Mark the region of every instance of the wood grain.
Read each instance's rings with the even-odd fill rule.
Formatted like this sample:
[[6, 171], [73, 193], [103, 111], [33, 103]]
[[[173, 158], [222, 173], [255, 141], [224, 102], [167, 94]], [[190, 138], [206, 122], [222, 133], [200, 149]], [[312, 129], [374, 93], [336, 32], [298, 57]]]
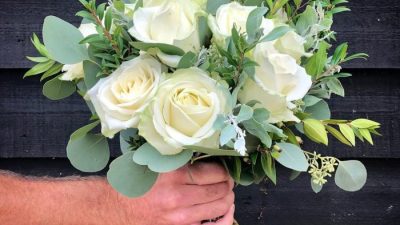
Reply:
[[[343, 42], [349, 42], [351, 47], [350, 52], [367, 52], [371, 58], [367, 61], [360, 60], [349, 63], [346, 67], [351, 68], [400, 68], [400, 1], [396, 0], [382, 0], [378, 1], [364, 0], [357, 0], [350, 2], [349, 6], [352, 10], [351, 14], [348, 12], [336, 15], [334, 28], [337, 32], [338, 41]], [[35, 55], [34, 50], [30, 42], [30, 38], [33, 32], [41, 35], [41, 26], [46, 15], [55, 15], [76, 25], [80, 22], [79, 18], [73, 15], [80, 10], [80, 3], [76, 0], [57, 1], [49, 0], [28, 1], [22, 0], [2, 0], [2, 9], [0, 15], [0, 68], [27, 68], [32, 65], [25, 59], [25, 55]]]
[[[288, 180], [288, 170], [278, 167], [278, 183], [276, 187], [269, 183], [236, 188], [236, 217], [242, 225], [359, 225], [398, 225], [400, 221], [400, 182], [398, 178], [400, 171], [400, 159], [385, 160], [363, 159], [369, 174], [368, 180], [365, 186], [361, 191], [352, 193], [342, 191], [335, 186], [332, 179], [319, 194], [314, 194], [311, 189], [308, 174], [303, 174], [293, 182]], [[0, 159], [0, 170], [9, 170], [27, 175], [61, 177], [76, 175], [88, 176], [92, 174], [84, 174], [74, 169], [67, 159]], [[105, 175], [104, 170], [96, 175]]]

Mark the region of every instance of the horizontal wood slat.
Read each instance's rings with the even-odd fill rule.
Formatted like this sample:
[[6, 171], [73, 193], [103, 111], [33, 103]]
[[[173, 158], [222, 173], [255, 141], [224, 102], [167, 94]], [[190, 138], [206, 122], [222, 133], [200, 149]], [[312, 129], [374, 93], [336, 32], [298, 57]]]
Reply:
[[[349, 6], [352, 10], [352, 13], [347, 12], [336, 16], [334, 27], [338, 34], [337, 37], [340, 42], [349, 42], [351, 47], [350, 52], [365, 52], [370, 55], [370, 59], [366, 61], [357, 60], [345, 66], [351, 68], [400, 68], [400, 1], [396, 0], [382, 0], [378, 1], [364, 0], [355, 0], [350, 2]], [[57, 1], [49, 0], [28, 1], [22, 0], [2, 0], [2, 10], [0, 14], [0, 68], [26, 68], [32, 66], [25, 58], [26, 55], [35, 55], [34, 50], [30, 42], [32, 31], [40, 35], [42, 22], [45, 16], [50, 15], [58, 16], [77, 25], [81, 19], [73, 15], [80, 9], [80, 3], [76, 0]]]
[[[41, 85], [37, 79], [33, 78], [22, 80], [23, 70], [0, 70], [0, 126], [2, 130], [0, 134], [0, 157], [65, 157], [65, 147], [71, 133], [78, 128], [88, 123], [89, 113], [82, 99], [77, 95], [61, 101], [51, 101], [42, 96]], [[354, 70], [354, 77], [345, 79], [343, 84], [347, 92], [347, 97], [343, 99], [338, 97], [331, 100], [331, 107], [334, 118], [352, 119], [358, 117], [366, 117], [382, 122], [381, 132], [384, 137], [377, 137], [375, 147], [360, 143], [356, 149], [346, 147], [332, 139], [331, 144], [329, 148], [313, 144], [308, 144], [304, 147], [308, 150], [316, 150], [324, 154], [332, 154], [343, 158], [352, 157], [381, 158], [389, 157], [400, 158], [400, 104], [400, 70], [374, 70], [368, 71]], [[118, 145], [114, 142], [114, 152], [118, 153]]]
[[[236, 217], [241, 225], [342, 225], [398, 225], [400, 221], [400, 182], [398, 178], [400, 171], [400, 159], [382, 160], [363, 159], [369, 173], [367, 183], [361, 191], [352, 193], [345, 192], [336, 187], [332, 178], [319, 194], [314, 194], [310, 186], [309, 175], [303, 174], [293, 182], [288, 180], [288, 171], [282, 167], [278, 168], [279, 181], [276, 187], [270, 184], [253, 185], [248, 187], [236, 187]], [[90, 175], [81, 173], [73, 168], [67, 159], [0, 159], [0, 170], [9, 170], [27, 175], [62, 177], [72, 175]], [[99, 174], [105, 174], [105, 170]]]

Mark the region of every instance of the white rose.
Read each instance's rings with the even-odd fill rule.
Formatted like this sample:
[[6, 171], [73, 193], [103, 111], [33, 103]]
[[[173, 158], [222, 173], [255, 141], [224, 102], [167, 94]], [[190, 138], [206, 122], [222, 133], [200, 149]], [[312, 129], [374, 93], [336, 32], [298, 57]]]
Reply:
[[274, 45], [277, 50], [282, 53], [287, 54], [291, 56], [296, 59], [297, 62], [300, 62], [301, 57], [304, 56], [308, 57], [312, 55], [310, 54], [305, 52], [304, 44], [306, 43], [306, 40], [295, 32], [293, 31], [289, 31], [289, 32], [277, 40], [276, 40]]
[[[192, 0], [171, 0], [167, 1], [156, 1], [161, 4], [151, 7], [143, 7], [136, 10], [133, 16], [133, 27], [129, 28], [129, 33], [138, 40], [148, 43], [162, 43], [177, 46], [186, 52], [190, 51], [197, 52], [201, 49], [197, 20], [197, 14], [202, 11], [199, 4]], [[163, 63], [173, 67], [177, 66], [181, 57], [173, 56], [170, 57], [164, 54], [158, 54], [158, 56]]]
[[[74, 64], [67, 64], [62, 67], [62, 71], [65, 72], [60, 78], [60, 80], [69, 81], [84, 78], [84, 75], [83, 64], [81, 61], [80, 63]], [[82, 34], [85, 37], [97, 33], [95, 24], [91, 23], [82, 23], [78, 29]]]
[[142, 115], [139, 125], [139, 134], [143, 137], [162, 154], [167, 155], [177, 154], [183, 150], [183, 146], [188, 145], [194, 145], [213, 148], [219, 146], [218, 137], [218, 132], [214, 130], [213, 126], [218, 114], [226, 114], [228, 109], [227, 99], [230, 91], [220, 85], [205, 72], [197, 68], [190, 68], [178, 70], [167, 80], [162, 83], [153, 101]]
[[[214, 35], [215, 41], [220, 45], [225, 46], [225, 39], [231, 36], [232, 28], [236, 25], [237, 30], [242, 33], [247, 31], [246, 26], [247, 20], [250, 13], [258, 7], [252, 6], [243, 6], [237, 2], [232, 2], [227, 4], [221, 5], [218, 9], [215, 17], [209, 14], [208, 21], [209, 25]], [[272, 20], [267, 19], [263, 18], [261, 26], [263, 29], [264, 34], [268, 34], [274, 27]]]
[[311, 77], [306, 73], [305, 69], [297, 64], [295, 59], [288, 55], [280, 53], [276, 50], [270, 42], [265, 42], [257, 45], [253, 53], [253, 60], [257, 62], [260, 66], [256, 66], [254, 80], [248, 79], [242, 89], [239, 93], [238, 98], [241, 103], [246, 103], [252, 100], [258, 100], [264, 108], [270, 111], [271, 115], [268, 122], [275, 123], [282, 121], [294, 121], [298, 122], [299, 120], [290, 109], [294, 107], [291, 101], [302, 99], [311, 87], [312, 83]]
[[104, 136], [111, 138], [118, 132], [124, 129], [137, 127], [139, 121], [140, 115], [144, 110], [156, 92], [160, 82], [163, 68], [160, 62], [148, 55], [142, 55], [129, 61], [122, 63], [120, 67], [109, 76], [98, 81], [95, 86], [90, 89], [87, 94], [94, 106], [96, 112], [100, 119], [101, 123], [102, 132]]

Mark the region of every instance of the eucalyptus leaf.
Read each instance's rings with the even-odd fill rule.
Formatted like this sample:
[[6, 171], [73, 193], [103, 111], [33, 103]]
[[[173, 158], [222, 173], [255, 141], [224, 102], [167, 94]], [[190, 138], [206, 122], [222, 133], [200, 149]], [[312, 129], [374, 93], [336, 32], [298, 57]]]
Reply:
[[277, 143], [277, 144], [281, 149], [280, 155], [276, 159], [280, 164], [286, 167], [294, 170], [303, 172], [307, 171], [307, 170], [309, 166], [308, 162], [303, 152], [298, 146], [288, 143]]
[[309, 107], [306, 107], [304, 111], [306, 113], [311, 114], [311, 117], [318, 120], [326, 120], [331, 118], [331, 114], [328, 103], [326, 101], [322, 100], [317, 103]]
[[367, 179], [367, 171], [364, 165], [359, 161], [353, 160], [349, 160], [351, 161], [340, 161], [337, 169], [335, 175], [335, 182], [337, 186], [346, 191], [352, 192], [360, 190], [365, 184]]
[[208, 0], [207, 2], [206, 9], [209, 14], [215, 15], [218, 9], [221, 5], [226, 4], [231, 2], [231, 0]]
[[193, 155], [193, 151], [186, 149], [180, 153], [173, 155], [163, 155], [156, 149], [152, 146], [147, 143], [140, 147], [136, 150], [133, 156], [133, 161], [139, 165], [148, 166], [149, 169], [155, 172], [162, 173], [170, 172], [179, 168], [186, 164], [190, 160]]
[[81, 32], [75, 27], [71, 24], [61, 19], [54, 16], [49, 16], [45, 18], [43, 26], [43, 37], [44, 43], [51, 57], [55, 60], [63, 64], [75, 64], [83, 61], [89, 59], [88, 51], [85, 45], [79, 44], [82, 39], [84, 38]]
[[159, 174], [148, 169], [148, 167], [136, 164], [132, 159], [134, 152], [127, 152], [113, 161], [110, 165], [109, 171], [107, 173], [107, 178], [110, 185], [120, 193], [128, 197], [139, 197], [143, 195], [148, 192], [155, 183]]
[[63, 99], [72, 95], [76, 90], [76, 86], [74, 82], [70, 81], [66, 81], [60, 80], [58, 76], [46, 82], [43, 87], [43, 95], [52, 100], [58, 100]]
[[71, 134], [70, 139], [71, 140], [73, 141], [80, 138], [84, 136], [89, 132], [99, 125], [100, 123], [100, 121], [98, 120], [85, 126], [80, 128], [73, 133]]
[[197, 55], [195, 53], [191, 52], [187, 52], [181, 59], [178, 64], [177, 69], [180, 69], [189, 68], [193, 66], [194, 66], [197, 61]]
[[260, 40], [262, 41], [260, 42], [264, 42], [273, 41], [283, 36], [288, 32], [292, 30], [289, 26], [280, 26], [273, 29], [273, 30]]
[[96, 75], [101, 71], [101, 68], [97, 65], [91, 61], [85, 60], [83, 63], [84, 77], [84, 81], [87, 88], [87, 89], [91, 89], [100, 79], [101, 78]]
[[246, 26], [246, 30], [249, 40], [254, 40], [257, 36], [258, 32], [260, 29], [262, 22], [263, 18], [264, 20], [264, 15], [268, 12], [268, 8], [266, 7], [258, 7], [253, 10], [250, 13], [247, 19]]
[[130, 128], [130, 129], [123, 130], [119, 133], [120, 139], [120, 148], [123, 154], [124, 153], [131, 151], [131, 146], [129, 142], [130, 138], [134, 137], [138, 135], [138, 130], [134, 128]]
[[107, 141], [105, 137], [101, 135], [87, 134], [83, 136], [78, 138], [73, 138], [68, 142], [67, 149], [67, 156], [73, 166], [79, 170], [86, 172], [97, 172], [103, 169], [107, 166], [109, 160], [110, 154], [109, 147]]
[[229, 141], [237, 136], [237, 133], [234, 125], [230, 124], [229, 124], [223, 128], [220, 135], [220, 145], [222, 146], [228, 143]]
[[236, 119], [237, 119], [238, 124], [239, 123], [243, 121], [248, 120], [251, 118], [252, 118], [253, 114], [253, 109], [250, 107], [246, 105], [241, 105], [241, 107]]

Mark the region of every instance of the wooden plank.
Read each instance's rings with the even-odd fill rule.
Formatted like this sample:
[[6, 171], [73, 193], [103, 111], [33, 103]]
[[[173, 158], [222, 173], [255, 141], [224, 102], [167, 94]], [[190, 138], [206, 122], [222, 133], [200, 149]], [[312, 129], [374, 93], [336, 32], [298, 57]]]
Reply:
[[[337, 37], [339, 41], [347, 41], [351, 43], [351, 52], [366, 52], [372, 57], [367, 61], [355, 61], [347, 65], [348, 68], [400, 68], [400, 19], [400, 1], [394, 0], [382, 0], [378, 1], [364, 0], [356, 0], [349, 3], [353, 13], [344, 13], [336, 16], [335, 25], [335, 29], [338, 33]], [[18, 0], [2, 0], [2, 13], [0, 13], [0, 50], [0, 68], [26, 68], [32, 66], [25, 58], [26, 55], [34, 55], [34, 50], [30, 42], [32, 31], [40, 35], [42, 22], [45, 16], [50, 15], [58, 16], [77, 25], [81, 19], [73, 16], [80, 8], [80, 3], [76, 0], [61, 1], [45, 0], [32, 1]]]
[[[20, 70], [1, 70], [0, 75], [0, 125], [3, 129], [0, 133], [0, 157], [65, 157], [65, 147], [71, 133], [78, 128], [88, 123], [89, 113], [82, 99], [77, 95], [61, 101], [51, 101], [42, 96], [40, 82], [33, 78], [22, 80], [21, 77], [24, 71]], [[330, 147], [326, 148], [320, 145], [307, 144], [304, 148], [311, 151], [315, 150], [325, 154], [348, 158], [358, 157], [377, 158], [393, 157], [398, 158], [400, 157], [400, 103], [400, 76], [396, 76], [400, 71], [396, 70], [390, 70], [382, 71], [378, 70], [366, 71], [355, 70], [355, 77], [343, 80], [348, 96], [344, 99], [335, 97], [331, 102], [334, 118], [349, 119], [359, 117], [367, 117], [378, 121], [383, 124], [381, 131], [384, 136], [376, 138], [376, 145], [359, 144], [356, 150], [346, 147], [332, 139]], [[118, 153], [118, 143], [113, 142], [114, 152]]]
[[[397, 177], [400, 172], [400, 159], [387, 160], [383, 159], [376, 160], [364, 159], [369, 175], [366, 186], [359, 192], [351, 193], [342, 191], [335, 186], [331, 179], [319, 194], [314, 194], [310, 187], [309, 175], [304, 174], [294, 181], [288, 181], [288, 171], [282, 168], [278, 170], [279, 175], [278, 185], [275, 187], [269, 183], [236, 188], [236, 217], [242, 225], [322, 225], [398, 225], [400, 221], [400, 182]], [[72, 175], [86, 175], [74, 169], [66, 159], [0, 159], [0, 169], [9, 170], [27, 175], [61, 177]], [[105, 174], [104, 171], [98, 174]]]

